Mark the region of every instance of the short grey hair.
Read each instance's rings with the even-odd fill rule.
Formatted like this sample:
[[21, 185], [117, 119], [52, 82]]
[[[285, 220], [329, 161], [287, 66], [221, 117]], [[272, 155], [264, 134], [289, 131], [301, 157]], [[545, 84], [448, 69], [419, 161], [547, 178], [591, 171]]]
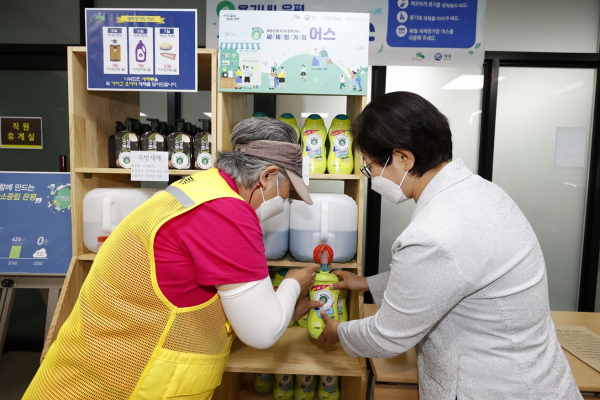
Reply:
[[[230, 137], [231, 143], [234, 149], [239, 144], [247, 144], [256, 140], [268, 140], [292, 143], [297, 143], [297, 133], [291, 126], [284, 122], [275, 119], [267, 118], [249, 118], [242, 121], [235, 126]], [[253, 156], [249, 156], [239, 152], [229, 152], [219, 151], [215, 163], [215, 167], [222, 170], [231, 176], [233, 180], [237, 183], [249, 188], [253, 186], [259, 179], [263, 171], [268, 167], [275, 164]], [[280, 167], [278, 177], [279, 181], [289, 179], [283, 168]]]

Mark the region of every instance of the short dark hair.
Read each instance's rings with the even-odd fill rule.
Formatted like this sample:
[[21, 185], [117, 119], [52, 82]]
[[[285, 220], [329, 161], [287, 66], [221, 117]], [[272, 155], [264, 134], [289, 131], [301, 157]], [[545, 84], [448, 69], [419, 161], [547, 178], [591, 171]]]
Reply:
[[394, 149], [403, 149], [411, 151], [416, 159], [410, 174], [420, 177], [440, 164], [452, 159], [452, 137], [448, 120], [435, 106], [417, 94], [399, 91], [385, 94], [372, 100], [358, 117], [353, 124], [354, 142], [359, 150], [370, 157], [379, 165], [384, 165]]

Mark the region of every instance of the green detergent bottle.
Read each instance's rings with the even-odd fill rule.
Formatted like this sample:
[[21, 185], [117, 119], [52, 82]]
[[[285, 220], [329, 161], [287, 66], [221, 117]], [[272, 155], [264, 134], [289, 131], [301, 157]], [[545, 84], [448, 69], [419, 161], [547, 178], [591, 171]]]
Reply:
[[311, 287], [309, 295], [311, 300], [317, 301], [319, 300], [324, 302], [324, 306], [320, 308], [310, 309], [308, 316], [308, 327], [309, 333], [312, 338], [317, 339], [325, 327], [325, 324], [320, 314], [320, 310], [325, 310], [330, 317], [338, 321], [339, 321], [338, 302], [339, 290], [333, 290], [329, 289], [329, 286], [335, 283], [339, 282], [337, 276], [329, 272], [320, 271], [316, 275], [314, 283]]
[[273, 388], [274, 378], [274, 374], [266, 373], [257, 373], [255, 376], [254, 384], [255, 392], [263, 394], [271, 392]]
[[324, 174], [327, 168], [326, 145], [327, 132], [322, 119], [318, 114], [311, 114], [306, 120], [301, 133], [302, 145], [303, 150], [302, 153], [303, 156], [309, 156], [309, 172], [315, 174]]
[[315, 391], [316, 381], [315, 376], [311, 375], [297, 375], [295, 379], [294, 400], [313, 400], [315, 395]]
[[[275, 275], [272, 282], [274, 290], [276, 291], [279, 286], [284, 279], [285, 279], [285, 275], [287, 274], [288, 270], [287, 268], [280, 268]], [[293, 320], [288, 324], [288, 328], [293, 326], [295, 322]]]
[[349, 318], [347, 307], [347, 303], [346, 301], [348, 293], [348, 289], [343, 289], [340, 294], [338, 300], [338, 305], [339, 321], [342, 322], [346, 322], [350, 319]]
[[300, 130], [297, 124], [297, 122], [295, 118], [292, 114], [288, 113], [283, 113], [279, 118], [279, 120], [284, 122], [288, 124], [293, 127], [297, 134], [297, 142], [299, 141], [300, 135]]
[[289, 374], [276, 374], [272, 392], [274, 400], [289, 400], [293, 399], [294, 393], [294, 376]]
[[298, 325], [301, 327], [306, 328], [308, 327], [308, 313], [307, 313], [298, 321]]
[[262, 112], [256, 112], [252, 114], [251, 118], [268, 118], [266, 114]]
[[318, 400], [339, 400], [341, 395], [339, 385], [339, 380], [337, 376], [329, 376], [323, 375], [321, 377], [318, 392]]
[[345, 114], [339, 114], [333, 120], [328, 134], [329, 146], [329, 151], [327, 157], [327, 172], [330, 174], [352, 174], [354, 170], [354, 159], [352, 151], [352, 145], [353, 137], [351, 129], [351, 121]]

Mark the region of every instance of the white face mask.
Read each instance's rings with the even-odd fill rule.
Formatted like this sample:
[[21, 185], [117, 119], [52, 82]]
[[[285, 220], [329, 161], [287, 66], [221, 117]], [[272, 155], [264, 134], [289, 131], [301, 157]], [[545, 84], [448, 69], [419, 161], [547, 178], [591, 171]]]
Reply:
[[395, 204], [399, 204], [409, 199], [405, 195], [401, 189], [401, 186], [405, 179], [408, 173], [407, 170], [399, 186], [392, 181], [382, 176], [384, 171], [388, 164], [391, 158], [388, 158], [380, 175], [381, 176], [374, 177], [372, 180], [371, 188], [385, 198]]
[[277, 196], [272, 199], [265, 201], [264, 194], [262, 187], [260, 188], [262, 197], [263, 197], [263, 202], [256, 211], [260, 223], [262, 223], [284, 211], [285, 200], [279, 196], [278, 182], [278, 178], [276, 175], [275, 177], [277, 184]]

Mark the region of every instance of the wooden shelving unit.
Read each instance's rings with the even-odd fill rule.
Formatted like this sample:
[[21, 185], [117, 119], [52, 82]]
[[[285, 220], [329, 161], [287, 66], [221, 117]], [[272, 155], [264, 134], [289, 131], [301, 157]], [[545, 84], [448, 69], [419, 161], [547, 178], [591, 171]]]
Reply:
[[[296, 326], [288, 329], [278, 343], [268, 350], [256, 350], [238, 341], [234, 343], [221, 386], [217, 390], [213, 399], [223, 400], [242, 399], [272, 399], [272, 395], [256, 394], [252, 388], [254, 373], [277, 373], [323, 375], [340, 375], [341, 395], [342, 400], [361, 400], [366, 399], [367, 380], [366, 359], [349, 357], [343, 350], [339, 343], [331, 348], [323, 348], [314, 340], [309, 337], [307, 330]], [[310, 179], [331, 180], [340, 180], [344, 182], [344, 193], [353, 198], [358, 205], [358, 243], [356, 257], [350, 263], [334, 264], [333, 268], [347, 269], [362, 276], [362, 251], [364, 192], [364, 179], [359, 170], [363, 158], [356, 152], [354, 173], [346, 175], [331, 175], [327, 174], [311, 175]], [[233, 127], [243, 119], [250, 117], [247, 113], [247, 93], [219, 92], [217, 96], [217, 137], [219, 150], [231, 150], [230, 136]], [[346, 113], [351, 120], [355, 119], [366, 106], [366, 96], [347, 96]], [[351, 291], [347, 302], [351, 319], [358, 319], [363, 317], [363, 296]], [[288, 254], [282, 260], [268, 261], [269, 267], [302, 267], [315, 264], [297, 262]]]
[[[73, 256], [45, 344], [42, 359], [55, 339], [60, 328], [69, 315], [95, 258], [83, 244], [82, 199], [92, 189], [104, 187], [140, 187], [140, 182], [131, 182], [129, 170], [108, 168], [107, 151], [108, 136], [114, 133], [114, 121], [139, 115], [139, 92], [88, 91], [86, 84], [86, 47], [68, 47], [68, 58], [71, 186], [72, 192], [72, 216]], [[296, 326], [288, 329], [278, 343], [266, 350], [258, 350], [245, 345], [238, 340], [234, 342], [223, 379], [213, 398], [217, 400], [259, 399], [272, 398], [272, 395], [258, 395], [252, 388], [254, 373], [261, 372], [341, 376], [342, 400], [366, 400], [367, 380], [366, 359], [347, 356], [339, 344], [325, 349], [309, 336], [306, 329]], [[210, 90], [212, 95], [213, 145], [213, 158], [218, 150], [231, 150], [230, 139], [231, 130], [240, 121], [247, 118], [247, 93], [217, 93], [217, 50], [198, 48], [199, 72], [199, 90]], [[362, 249], [364, 194], [364, 180], [359, 171], [361, 157], [356, 153], [354, 174], [314, 174], [309, 179], [343, 182], [344, 192], [355, 200], [358, 206], [358, 250], [354, 259], [347, 263], [333, 264], [333, 268], [348, 270], [362, 275]], [[351, 320], [364, 316], [362, 295], [350, 291], [347, 302]], [[354, 120], [366, 105], [366, 96], [347, 96], [347, 115]], [[282, 260], [268, 260], [269, 269], [306, 267], [315, 263], [295, 261], [288, 253]], [[183, 176], [199, 172], [192, 170], [180, 171], [170, 170], [169, 175]]]

